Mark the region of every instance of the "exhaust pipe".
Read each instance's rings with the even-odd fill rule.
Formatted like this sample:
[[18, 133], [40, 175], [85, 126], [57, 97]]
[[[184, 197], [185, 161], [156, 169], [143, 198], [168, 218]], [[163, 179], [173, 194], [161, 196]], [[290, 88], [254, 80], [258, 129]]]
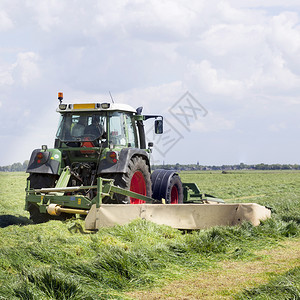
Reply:
[[58, 216], [62, 213], [77, 214], [87, 215], [89, 211], [87, 210], [76, 209], [66, 208], [62, 208], [60, 205], [56, 204], [49, 204], [51, 205], [47, 206], [47, 213], [53, 216]]

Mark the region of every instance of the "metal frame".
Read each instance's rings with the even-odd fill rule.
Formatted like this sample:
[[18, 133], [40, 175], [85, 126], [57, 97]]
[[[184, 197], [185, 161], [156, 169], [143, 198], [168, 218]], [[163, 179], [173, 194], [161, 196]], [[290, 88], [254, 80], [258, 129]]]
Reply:
[[[66, 186], [70, 177], [70, 172], [69, 168], [65, 168], [55, 188], [51, 188], [31, 189], [29, 181], [28, 182], [26, 190], [26, 206], [30, 203], [35, 203], [39, 208], [41, 213], [47, 213], [47, 207], [51, 204], [55, 204], [63, 208], [68, 209], [67, 213], [76, 213], [80, 214], [81, 210], [84, 215], [95, 203], [97, 208], [99, 208], [104, 197], [108, 197], [112, 198], [114, 193], [117, 193], [126, 196], [131, 197], [145, 201], [146, 204], [158, 203], [158, 201], [154, 199], [128, 190], [115, 186], [113, 179], [106, 179], [99, 177], [97, 180], [97, 185], [89, 186], [80, 186], [68, 187]], [[220, 203], [224, 203], [224, 201], [213, 197], [209, 195], [201, 193], [198, 187], [195, 183], [183, 183], [184, 191], [184, 203], [206, 203], [210, 201]], [[91, 189], [97, 189], [97, 195], [92, 200], [85, 196], [80, 194], [80, 191]], [[71, 192], [79, 192], [75, 195], [65, 195], [65, 193], [69, 193]]]

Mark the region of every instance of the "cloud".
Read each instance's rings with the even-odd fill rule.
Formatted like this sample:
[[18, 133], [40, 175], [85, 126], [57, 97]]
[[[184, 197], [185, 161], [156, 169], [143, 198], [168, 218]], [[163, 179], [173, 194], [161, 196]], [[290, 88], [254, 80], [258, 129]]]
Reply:
[[10, 65], [4, 64], [6, 65], [0, 65], [0, 88], [6, 86], [11, 86], [14, 82], [14, 78], [13, 80], [12, 73], [13, 67]]
[[57, 0], [46, 1], [34, 0], [25, 0], [25, 6], [34, 12], [33, 17], [36, 21], [42, 30], [49, 32], [53, 27], [57, 27], [63, 24], [64, 19], [63, 17], [64, 13], [68, 11], [67, 9], [66, 2]]
[[[248, 25], [253, 25], [259, 23], [263, 20], [263, 13], [261, 10], [257, 10], [249, 9], [248, 7], [244, 8], [242, 8], [238, 5], [232, 5], [232, 1], [217, 1], [216, 10], [219, 15], [218, 23], [228, 24], [232, 24], [239, 25], [243, 24]], [[249, 6], [249, 1], [248, 4]]]
[[[300, 75], [299, 69], [300, 63], [300, 36], [299, 15], [295, 12], [283, 12], [273, 16], [269, 16], [261, 12], [246, 10], [238, 8], [232, 8], [228, 3], [223, 1], [217, 7], [220, 14], [220, 22], [212, 23], [210, 27], [201, 34], [200, 38], [195, 44], [199, 54], [197, 58], [204, 56], [197, 63], [196, 56], [188, 66], [186, 78], [193, 87], [199, 84], [208, 94], [231, 95], [234, 99], [254, 95], [263, 90], [269, 95], [294, 91], [299, 91]], [[257, 14], [259, 18], [251, 18]]]
[[12, 21], [8, 15], [5, 11], [1, 10], [0, 13], [0, 31], [6, 31], [13, 28], [14, 26]]
[[18, 54], [16, 63], [14, 65], [13, 63], [14, 76], [16, 76], [20, 81], [22, 85], [28, 85], [32, 82], [36, 81], [40, 76], [40, 70], [38, 65], [39, 57], [36, 53], [32, 52], [24, 52]]
[[292, 12], [283, 12], [278, 15], [273, 17], [270, 21], [270, 33], [268, 39], [273, 47], [277, 50], [278, 54], [285, 59], [287, 67], [291, 69], [296, 73], [300, 75], [299, 66], [300, 68], [300, 34], [299, 17], [298, 13]]
[[270, 94], [287, 91], [291, 91], [293, 89], [299, 90], [300, 83], [300, 79], [299, 75], [295, 74], [288, 66], [287, 62], [282, 55], [278, 54], [268, 58], [263, 66], [258, 66], [256, 71], [253, 74], [250, 81], [252, 89], [264, 89]]
[[257, 47], [263, 43], [265, 35], [265, 29], [264, 24], [249, 24], [241, 23], [237, 24], [233, 23], [220, 23], [215, 25], [214, 25], [202, 34], [201, 39], [201, 43], [206, 49], [211, 51], [211, 53], [217, 56], [234, 55], [238, 54], [240, 55], [247, 56], [251, 53], [256, 53], [260, 51]]
[[293, 9], [299, 7], [299, 3], [298, 0], [284, 0], [286, 1], [278, 0], [266, 0], [262, 2], [263, 1], [257, 0], [246, 1], [234, 0], [228, 0], [227, 2], [231, 4], [231, 5], [235, 7], [246, 8], [255, 8], [260, 10], [264, 9], [273, 8], [277, 8], [281, 10], [288, 8], [292, 8]]
[[224, 70], [218, 70], [212, 67], [210, 61], [204, 60], [198, 64], [194, 63], [189, 66], [188, 76], [192, 80], [196, 80], [195, 84], [199, 84], [203, 90], [210, 94], [229, 95], [235, 97], [239, 97], [243, 94], [244, 86], [243, 82], [235, 79], [231, 79], [229, 74]]
[[185, 91], [181, 81], [173, 82], [156, 86], [151, 86], [144, 88], [132, 89], [117, 95], [117, 99], [124, 103], [130, 103], [136, 107], [140, 106], [144, 106], [144, 113], [160, 113], [166, 113], [169, 108], [174, 104]]
[[287, 128], [287, 126], [285, 122], [280, 122], [278, 123], [272, 124], [269, 126], [269, 130], [274, 132], [278, 132]]
[[[1, 136], [25, 137], [22, 142], [35, 143], [36, 124], [43, 128], [38, 138], [52, 136], [57, 125], [56, 100], [57, 91], [63, 90], [66, 102], [110, 102], [109, 90], [117, 102], [128, 103], [135, 107], [144, 106], [144, 113], [169, 115], [168, 109], [188, 90], [210, 113], [194, 124], [195, 147], [199, 146], [202, 136], [211, 136], [209, 143], [211, 148], [225, 135], [229, 146], [238, 143], [237, 133], [251, 136], [244, 140], [246, 150], [248, 140], [259, 139], [269, 141], [275, 129], [273, 145], [288, 131], [295, 135], [298, 122], [300, 83], [300, 7], [297, 1], [268, 0], [264, 1], [213, 0], [209, 2], [193, 0], [142, 1], [118, 0], [112, 2], [101, 0], [82, 1], [78, 0], [27, 0], [23, 1], [11, 0], [1, 2], [0, 19], [1, 44], [0, 49], [0, 97], [2, 105], [0, 110]], [[275, 124], [285, 124], [286, 129]], [[10, 151], [6, 151], [6, 157], [10, 157]]]
[[204, 117], [206, 118], [201, 118], [196, 121], [192, 123], [190, 128], [192, 132], [208, 133], [215, 132], [220, 132], [234, 130], [235, 128], [235, 120], [231, 119], [231, 120], [226, 118], [219, 113], [217, 112], [210, 112]]
[[167, 1], [144, 1], [143, 4], [130, 5], [129, 19], [127, 21], [126, 28], [128, 28], [128, 32], [134, 37], [142, 39], [159, 40], [165, 42], [183, 39], [189, 36], [191, 27], [195, 20], [196, 14], [184, 6], [181, 2]]

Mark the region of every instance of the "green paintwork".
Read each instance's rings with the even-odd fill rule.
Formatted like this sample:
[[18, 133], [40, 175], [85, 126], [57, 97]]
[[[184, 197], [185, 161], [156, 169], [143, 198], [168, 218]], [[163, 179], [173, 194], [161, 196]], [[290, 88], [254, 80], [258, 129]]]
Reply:
[[[113, 185], [113, 180], [109, 179], [103, 179], [99, 177], [97, 181], [97, 186], [85, 186], [69, 187], [63, 186], [63, 179], [61, 182], [62, 187], [49, 188], [35, 189], [31, 189], [27, 185], [26, 192], [26, 203], [34, 203], [38, 205], [41, 213], [46, 213], [46, 208], [49, 204], [54, 203], [63, 207], [70, 208], [77, 208], [87, 210], [94, 204], [99, 208], [104, 197], [112, 197], [114, 193], [117, 193], [146, 201], [148, 203], [152, 203], [154, 200], [151, 198], [126, 190]], [[83, 190], [87, 190], [89, 189], [97, 189], [97, 196], [91, 200], [87, 197], [78, 194], [69, 196], [64, 193]], [[66, 179], [70, 172], [67, 168], [63, 177]]]
[[[70, 168], [68, 167], [66, 167], [62, 172], [57, 183], [55, 187], [58, 188], [68, 187], [67, 186], [71, 175]], [[59, 192], [57, 192], [56, 194], [57, 196], [61, 196], [65, 193]]]
[[199, 188], [196, 183], [183, 183], [183, 188], [184, 202], [187, 203], [202, 203], [205, 201], [209, 201], [214, 202], [223, 203], [225, 202], [221, 199], [216, 198], [212, 196], [201, 192]]
[[[26, 189], [26, 202], [36, 203], [39, 207], [41, 213], [46, 213], [46, 209], [49, 204], [54, 203], [66, 208], [74, 208], [85, 210], [89, 210], [94, 203], [98, 209], [102, 203], [102, 199], [105, 197], [113, 197], [113, 194], [116, 193], [145, 201], [147, 203], [153, 203], [158, 201], [151, 198], [125, 189], [115, 186], [113, 179], [103, 179], [99, 177], [97, 180], [97, 185], [93, 186], [88, 186], [66, 187], [67, 178], [70, 176], [70, 171], [66, 168], [62, 174], [63, 179], [58, 181], [58, 183], [55, 188], [29, 189], [28, 185]], [[198, 203], [206, 200], [223, 203], [224, 201], [215, 198], [207, 197], [201, 193], [198, 187], [195, 183], [183, 183], [184, 189], [184, 203]], [[97, 189], [97, 196], [91, 200], [89, 198], [79, 194], [69, 196], [64, 193], [71, 192], [80, 192], [80, 190], [87, 190], [90, 189]]]
[[58, 149], [53, 148], [45, 150], [48, 151], [51, 153], [50, 159], [53, 160], [60, 162], [59, 167], [58, 174], [61, 174], [62, 170], [61, 166], [62, 156], [61, 151]]
[[143, 121], [144, 120], [144, 116], [142, 115], [134, 115], [134, 119], [137, 121]]

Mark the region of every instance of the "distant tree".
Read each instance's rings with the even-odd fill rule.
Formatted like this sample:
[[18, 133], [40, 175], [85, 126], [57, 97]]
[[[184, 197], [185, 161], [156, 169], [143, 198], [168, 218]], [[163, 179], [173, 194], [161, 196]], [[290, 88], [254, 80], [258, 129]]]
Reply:
[[283, 166], [282, 164], [282, 169], [285, 170], [291, 169], [291, 165], [284, 164]]
[[266, 170], [267, 168], [267, 166], [263, 163], [258, 164], [256, 165], [255, 169], [260, 170]]
[[23, 171], [26, 171], [27, 168], [29, 163], [29, 160], [25, 160], [23, 163], [23, 167], [22, 165], [23, 169]]
[[25, 160], [22, 165], [20, 162], [14, 163], [12, 165], [4, 166], [0, 166], [0, 171], [3, 172], [15, 172], [26, 171], [29, 161], [27, 160]]
[[22, 171], [23, 171], [23, 165], [19, 162], [17, 163], [15, 163], [11, 165], [11, 172]]
[[240, 163], [239, 165], [239, 169], [245, 169], [246, 167], [247, 166], [243, 163]]

